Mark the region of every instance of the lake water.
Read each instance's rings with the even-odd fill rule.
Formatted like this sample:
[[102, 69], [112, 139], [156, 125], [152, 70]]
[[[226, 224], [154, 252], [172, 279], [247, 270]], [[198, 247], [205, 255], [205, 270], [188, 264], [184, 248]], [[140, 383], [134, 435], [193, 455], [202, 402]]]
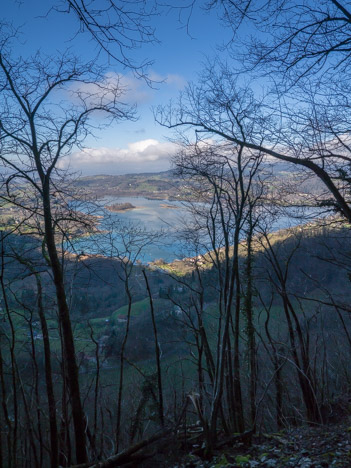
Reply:
[[159, 259], [163, 259], [167, 262], [193, 254], [193, 250], [186, 247], [183, 242], [178, 239], [179, 229], [185, 218], [190, 218], [182, 203], [165, 200], [151, 200], [141, 197], [132, 197], [122, 198], [107, 198], [103, 200], [103, 206], [110, 205], [114, 203], [131, 203], [135, 209], [118, 212], [113, 212], [103, 209], [96, 211], [98, 215], [103, 216], [99, 225], [99, 229], [107, 233], [98, 234], [84, 238], [78, 239], [73, 242], [73, 246], [76, 252], [99, 254], [110, 256], [130, 256], [135, 260], [136, 258], [145, 263]]
[[[203, 246], [195, 249], [194, 244], [186, 233], [184, 224], [191, 223], [192, 217], [182, 202], [163, 200], [151, 200], [141, 197], [130, 197], [126, 198], [106, 198], [101, 202], [101, 206], [96, 213], [101, 216], [99, 228], [103, 233], [75, 240], [71, 247], [78, 253], [86, 253], [112, 256], [129, 257], [134, 261], [138, 259], [144, 264], [158, 259], [162, 259], [168, 262], [206, 252], [210, 247]], [[289, 215], [283, 213], [271, 226], [271, 230], [276, 230], [301, 224], [301, 219], [294, 216], [294, 211], [290, 210]], [[135, 209], [118, 212], [111, 212], [102, 207], [115, 203], [126, 203], [128, 202], [135, 206]], [[85, 211], [90, 212], [88, 206]], [[201, 239], [205, 245], [206, 240]]]

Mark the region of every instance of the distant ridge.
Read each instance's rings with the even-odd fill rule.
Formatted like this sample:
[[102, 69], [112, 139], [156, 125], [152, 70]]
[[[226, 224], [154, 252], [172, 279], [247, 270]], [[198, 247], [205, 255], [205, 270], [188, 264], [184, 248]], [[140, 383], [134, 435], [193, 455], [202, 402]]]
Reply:
[[[111, 197], [122, 198], [135, 197], [143, 197], [151, 199], [166, 200], [185, 200], [193, 198], [190, 185], [185, 179], [180, 177], [175, 169], [170, 170], [159, 172], [148, 172], [119, 175], [112, 175], [104, 174], [84, 176], [77, 179], [73, 184], [78, 188], [82, 188], [87, 190], [89, 194], [98, 198]], [[320, 194], [323, 188], [320, 179], [310, 175], [301, 177], [291, 165], [284, 163], [272, 164], [268, 163], [262, 165], [262, 172], [268, 174], [277, 190], [281, 184], [287, 184], [292, 193], [307, 194]]]
[[169, 169], [169, 170], [157, 172], [148, 172], [134, 173], [118, 174], [112, 175], [114, 174], [105, 174], [103, 173], [95, 174], [84, 176], [79, 177], [78, 180], [93, 178], [102, 177], [124, 177], [143, 176], [145, 177], [150, 176], [165, 175], [169, 174], [171, 175], [176, 173], [176, 169]]
[[103, 174], [81, 177], [75, 181], [74, 185], [78, 188], [84, 188], [91, 194], [98, 198], [109, 197], [143, 197], [162, 200], [182, 199], [187, 198], [189, 190], [186, 187], [186, 183], [176, 175], [176, 171], [172, 169], [167, 171], [147, 173], [118, 175], [111, 175]]

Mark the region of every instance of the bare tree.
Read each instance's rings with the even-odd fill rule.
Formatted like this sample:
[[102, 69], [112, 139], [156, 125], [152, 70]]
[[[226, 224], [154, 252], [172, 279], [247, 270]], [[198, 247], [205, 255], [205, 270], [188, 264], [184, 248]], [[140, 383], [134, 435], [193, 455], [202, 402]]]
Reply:
[[[350, 126], [349, 83], [345, 76], [350, 67], [351, 16], [349, 2], [332, 0], [292, 2], [287, 0], [249, 1], [216, 0], [207, 2], [207, 7], [219, 9], [225, 22], [234, 32], [230, 47], [226, 48], [221, 62], [216, 58], [216, 65], [209, 64], [197, 84], [190, 84], [179, 101], [179, 105], [159, 113], [159, 120], [168, 127], [191, 126], [197, 133], [197, 137], [205, 134], [261, 151], [269, 157], [285, 162], [319, 180], [326, 191], [318, 202], [342, 214], [347, 220], [351, 219], [349, 188], [350, 180]], [[245, 28], [241, 31], [241, 25], [250, 27], [251, 37], [245, 36]]]
[[[260, 152], [245, 153], [242, 145], [215, 145], [201, 143], [192, 147], [187, 147], [175, 160], [177, 169], [192, 185], [194, 194], [198, 195], [196, 202], [191, 204], [194, 228], [198, 235], [204, 239], [207, 253], [203, 255], [203, 262], [212, 268], [212, 276], [217, 277], [212, 279], [212, 286], [216, 285], [218, 319], [215, 332], [207, 330], [203, 320], [203, 306], [201, 296], [202, 287], [198, 290], [200, 302], [196, 301], [192, 304], [198, 317], [197, 324], [191, 316], [191, 312], [187, 314], [189, 323], [195, 332], [199, 357], [204, 350], [207, 367], [210, 384], [210, 391], [208, 415], [199, 406], [200, 417], [203, 422], [208, 454], [213, 449], [216, 439], [218, 421], [222, 421], [225, 431], [244, 432], [245, 427], [242, 391], [242, 367], [240, 347], [240, 328], [243, 321], [242, 313], [245, 308], [250, 339], [250, 356], [252, 379], [252, 406], [255, 398], [255, 351], [250, 282], [245, 292], [239, 258], [239, 245], [247, 227], [251, 237], [255, 227], [253, 211], [262, 195], [262, 187], [257, 174], [261, 159]], [[216, 335], [216, 345], [211, 349], [209, 345], [211, 333]], [[197, 287], [191, 286], [192, 296], [196, 297]], [[246, 270], [246, 278], [251, 277], [250, 266]], [[246, 291], [245, 305], [241, 299]]]
[[[56, 410], [56, 404], [53, 381], [51, 349], [50, 344], [49, 331], [45, 311], [43, 296], [43, 289], [41, 276], [39, 268], [33, 264], [33, 262], [22, 257], [18, 252], [14, 251], [13, 255], [19, 263], [24, 265], [28, 270], [31, 275], [34, 275], [36, 284], [37, 294], [37, 311], [39, 316], [43, 339], [45, 363], [45, 377], [49, 416], [50, 438], [50, 454], [51, 468], [54, 468], [58, 466], [58, 436]], [[33, 352], [33, 358], [36, 368], [36, 372], [38, 375], [37, 362]], [[37, 400], [38, 412], [40, 411], [39, 397]], [[43, 444], [40, 440], [40, 450], [43, 451]], [[21, 304], [22, 308], [26, 308], [26, 304]], [[34, 343], [32, 337], [32, 346], [34, 350]], [[32, 326], [31, 328], [31, 335], [33, 335]]]
[[152, 24], [153, 17], [160, 12], [156, 1], [139, 0], [132, 2], [124, 0], [100, 0], [96, 2], [86, 2], [82, 0], [60, 0], [54, 2], [52, 9], [58, 12], [74, 15], [78, 20], [81, 32], [87, 32], [98, 47], [125, 68], [133, 71], [140, 77], [145, 78], [150, 84], [151, 82], [147, 75], [147, 68], [152, 64], [152, 60], [135, 61], [131, 56], [131, 51], [149, 43], [157, 43], [154, 26]]
[[[313, 79], [314, 74], [326, 73], [330, 76], [340, 73], [350, 67], [351, 13], [349, 1], [325, 0], [318, 2], [314, 0], [304, 0], [300, 2], [294, 2], [287, 0], [270, 0], [263, 2], [248, 0], [243, 2], [234, 0], [211, 0], [208, 4], [208, 8], [218, 8], [225, 23], [233, 31], [232, 52], [237, 52], [239, 43], [242, 51], [238, 55], [249, 70], [254, 67], [256, 72], [273, 72], [278, 79], [282, 78], [291, 85], [304, 78]], [[250, 27], [251, 37], [244, 39], [241, 35], [241, 26]]]
[[60, 194], [59, 180], [66, 175], [58, 170], [58, 165], [63, 156], [68, 155], [72, 148], [79, 146], [92, 128], [88, 123], [95, 113], [107, 116], [111, 121], [133, 117], [129, 108], [120, 103], [122, 92], [118, 83], [107, 82], [102, 72], [92, 63], [82, 66], [77, 59], [67, 54], [58, 58], [45, 58], [37, 54], [28, 60], [11, 55], [10, 40], [6, 32], [2, 31], [0, 58], [1, 107], [0, 128], [1, 162], [7, 173], [3, 176], [2, 197], [42, 219], [46, 256], [51, 269], [55, 286], [60, 325], [62, 329], [65, 357], [67, 368], [67, 378], [71, 402], [75, 436], [77, 462], [87, 461], [85, 436], [86, 426], [80, 393], [73, 335], [65, 289], [62, 265], [57, 245], [57, 234], [59, 227], [59, 221], [57, 217], [57, 203], [59, 199], [67, 204]]
[[169, 128], [192, 128], [195, 132], [197, 140], [215, 136], [223, 141], [235, 143], [251, 150], [258, 151], [267, 156], [287, 163], [315, 175], [323, 184], [325, 191], [320, 197], [319, 204], [331, 207], [343, 215], [347, 220], [351, 220], [351, 212], [348, 193], [350, 156], [348, 144], [349, 110], [348, 106], [341, 106], [341, 102], [347, 98], [347, 86], [336, 95], [331, 91], [331, 95], [320, 98], [312, 89], [295, 100], [287, 101], [284, 108], [274, 91], [265, 97], [257, 98], [249, 88], [242, 88], [238, 79], [227, 66], [223, 65], [208, 66], [198, 84], [190, 84], [180, 97], [178, 105], [158, 109], [157, 120]]
[[289, 270], [291, 267], [291, 261], [294, 255], [300, 246], [300, 239], [297, 239], [293, 249], [286, 256], [282, 262], [277, 251], [279, 247], [273, 248], [268, 235], [263, 235], [262, 241], [270, 268], [268, 272], [269, 281], [275, 288], [281, 298], [287, 325], [293, 360], [296, 368], [306, 410], [308, 420], [312, 422], [321, 422], [321, 417], [320, 410], [317, 398], [317, 384], [312, 373], [309, 339], [309, 335], [303, 329], [302, 322], [292, 300], [289, 294], [288, 286]]

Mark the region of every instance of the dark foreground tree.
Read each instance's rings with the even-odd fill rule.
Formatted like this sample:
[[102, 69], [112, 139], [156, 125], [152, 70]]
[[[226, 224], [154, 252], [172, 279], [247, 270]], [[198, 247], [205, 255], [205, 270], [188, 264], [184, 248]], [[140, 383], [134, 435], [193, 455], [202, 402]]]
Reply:
[[197, 84], [190, 84], [180, 97], [178, 104], [158, 109], [157, 117], [160, 123], [170, 128], [194, 129], [196, 140], [213, 138], [243, 146], [248, 150], [261, 152], [269, 159], [275, 159], [301, 170], [320, 181], [321, 189], [316, 197], [315, 205], [328, 207], [344, 216], [350, 222], [351, 214], [349, 191], [351, 159], [349, 140], [350, 107], [341, 103], [348, 103], [349, 85], [346, 80], [330, 83], [330, 89], [319, 95], [317, 91], [304, 87], [294, 90], [295, 96], [285, 96], [274, 89], [263, 97], [257, 97], [249, 87], [242, 87], [240, 79], [226, 64], [208, 65]]
[[0, 84], [1, 90], [0, 141], [1, 149], [0, 158], [3, 169], [1, 197], [26, 211], [42, 226], [44, 237], [44, 252], [51, 269], [56, 292], [59, 321], [62, 329], [64, 352], [74, 428], [76, 457], [78, 462], [87, 461], [86, 442], [86, 425], [80, 393], [77, 364], [69, 309], [64, 284], [63, 267], [57, 245], [57, 234], [60, 229], [60, 220], [70, 218], [72, 213], [66, 195], [60, 189], [60, 183], [68, 175], [58, 169], [60, 160], [81, 143], [90, 131], [89, 120], [96, 113], [101, 123], [101, 116], [108, 117], [110, 122], [114, 120], [130, 118], [133, 114], [119, 102], [122, 94], [118, 81], [111, 83], [93, 63], [81, 65], [77, 59], [67, 54], [61, 57], [43, 57], [38, 54], [29, 59], [15, 58], [11, 53], [9, 36], [1, 30], [0, 59]]
[[[351, 64], [351, 7], [349, 1], [325, 0], [319, 2], [308, 0], [298, 2], [287, 0], [252, 1], [214, 0], [207, 3], [207, 8], [219, 10], [225, 23], [233, 32], [232, 42], [223, 50], [222, 63], [216, 59], [216, 65], [207, 66], [200, 80], [195, 84], [189, 85], [179, 101], [179, 105], [159, 112], [159, 119], [166, 127], [189, 126], [196, 130], [197, 137], [214, 136], [261, 152], [306, 173], [320, 181], [325, 189], [318, 202], [340, 213], [350, 222], [351, 217], [349, 185], [351, 161], [350, 152], [350, 85], [347, 77]], [[246, 33], [250, 27], [250, 38]]]
[[61, 13], [72, 14], [77, 18], [80, 28], [80, 32], [87, 32], [94, 43], [110, 57], [125, 68], [133, 71], [138, 76], [150, 81], [147, 75], [147, 69], [152, 64], [152, 60], [137, 61], [132, 58], [130, 51], [149, 43], [156, 43], [155, 29], [152, 24], [153, 17], [161, 11], [156, 1], [137, 0], [132, 2], [124, 0], [99, 0], [95, 2], [79, 0], [60, 0], [53, 2], [52, 9]]
[[200, 394], [197, 400], [194, 394], [192, 398], [203, 427], [207, 455], [210, 455], [216, 443], [218, 432], [222, 428], [228, 435], [234, 432], [244, 433], [246, 423], [243, 393], [241, 342], [240, 336], [242, 323], [246, 321], [248, 326], [251, 382], [251, 394], [252, 418], [250, 422], [250, 431], [255, 424], [255, 405], [256, 365], [255, 360], [254, 327], [252, 315], [252, 290], [250, 265], [243, 274], [240, 262], [240, 242], [247, 231], [252, 238], [254, 233], [264, 188], [258, 175], [262, 158], [259, 152], [245, 152], [242, 145], [217, 145], [201, 143], [187, 148], [175, 158], [177, 170], [191, 187], [195, 202], [190, 204], [193, 233], [203, 254], [193, 260], [211, 268], [211, 285], [207, 294], [215, 304], [215, 324], [213, 329], [206, 323], [204, 306], [203, 287], [206, 271], [201, 272], [201, 266], [197, 265], [197, 280], [188, 284], [190, 300], [180, 301], [176, 304], [182, 311], [186, 325], [194, 334], [194, 349], [193, 356], [197, 355]]
[[[238, 46], [240, 42], [240, 53], [236, 54], [248, 70], [254, 67], [255, 73], [267, 74], [272, 71], [278, 81], [284, 80], [286, 84], [292, 85], [303, 79], [320, 79], [322, 75], [334, 76], [347, 70], [351, 64], [351, 6], [349, 0], [304, 0], [297, 2], [290, 0], [270, 0], [263, 2], [253, 0], [213, 0], [208, 3], [208, 8], [218, 8], [224, 22], [234, 32], [230, 46], [230, 53], [238, 52]], [[250, 37], [242, 38], [242, 26], [250, 28]]]

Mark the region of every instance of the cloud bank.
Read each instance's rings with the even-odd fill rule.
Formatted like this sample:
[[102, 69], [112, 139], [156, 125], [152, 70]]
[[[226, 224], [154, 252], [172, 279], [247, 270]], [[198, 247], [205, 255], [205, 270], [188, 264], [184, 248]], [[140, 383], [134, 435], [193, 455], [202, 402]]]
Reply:
[[87, 148], [61, 160], [60, 167], [63, 168], [69, 167], [74, 170], [82, 172], [82, 174], [118, 174], [148, 172], [156, 172], [166, 170], [170, 168], [170, 159], [176, 152], [178, 147], [175, 143], [167, 142], [160, 142], [154, 139], [146, 139], [128, 144], [127, 148], [109, 148], [105, 147], [93, 148]]
[[72, 83], [70, 87], [70, 98], [74, 101], [78, 99], [78, 96], [83, 99], [91, 105], [100, 103], [107, 104], [114, 101], [116, 99], [126, 104], [132, 105], [137, 104], [137, 105], [146, 104], [150, 102], [154, 99], [156, 91], [165, 87], [172, 88], [178, 91], [186, 86], [186, 81], [181, 75], [173, 74], [161, 75], [155, 72], [149, 73], [149, 78], [154, 82], [152, 87], [148, 86], [145, 81], [136, 77], [130, 73], [124, 74], [112, 72], [108, 72], [102, 76], [100, 81], [94, 82]]

